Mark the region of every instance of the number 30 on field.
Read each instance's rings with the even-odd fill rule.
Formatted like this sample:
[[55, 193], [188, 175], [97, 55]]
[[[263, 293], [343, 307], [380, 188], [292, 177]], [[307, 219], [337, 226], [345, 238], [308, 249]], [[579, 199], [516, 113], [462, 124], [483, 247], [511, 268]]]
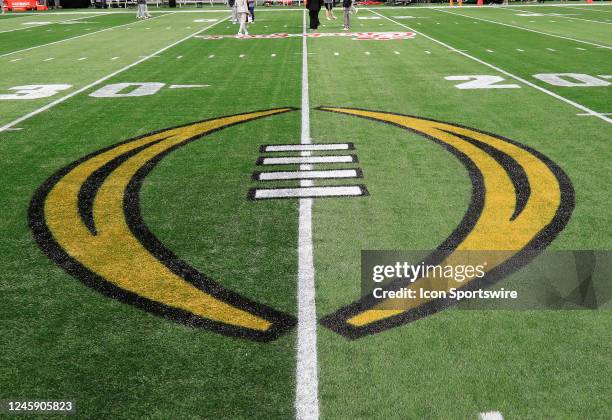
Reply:
[[[119, 83], [106, 85], [92, 93], [89, 96], [97, 98], [110, 98], [147, 96], [156, 94], [159, 90], [165, 86], [165, 83], [151, 82], [138, 82], [136, 83]], [[31, 100], [51, 97], [64, 90], [70, 89], [73, 85], [65, 84], [41, 84], [39, 85], [29, 85], [17, 86], [9, 88], [10, 94], [0, 94], [0, 100]]]

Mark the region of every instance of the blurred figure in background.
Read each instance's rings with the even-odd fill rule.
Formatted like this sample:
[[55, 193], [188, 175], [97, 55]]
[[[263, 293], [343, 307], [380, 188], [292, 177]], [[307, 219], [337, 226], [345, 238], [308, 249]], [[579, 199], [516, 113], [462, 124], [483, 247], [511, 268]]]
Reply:
[[137, 0], [137, 19], [141, 20], [150, 18], [152, 16], [148, 13], [148, 9], [147, 0]]
[[231, 8], [232, 12], [231, 16], [231, 20], [233, 24], [237, 24], [238, 23], [238, 19], [236, 7], [236, 0], [228, 0], [228, 6]]
[[253, 23], [255, 22], [255, 15], [254, 13], [256, 5], [256, 0], [248, 0], [248, 7], [251, 19], [250, 22]]
[[310, 24], [310, 29], [316, 30], [320, 24], [319, 18], [318, 16], [321, 8], [321, 4], [323, 0], [305, 0], [305, 7], [309, 10]]
[[248, 0], [236, 0], [236, 4], [237, 14], [240, 24], [240, 29], [239, 27], [238, 35], [248, 35], [247, 24], [248, 17], [250, 14], [248, 7]]
[[353, 5], [353, 0], [343, 0], [343, 30], [350, 30], [350, 15], [356, 13], [356, 10]]
[[327, 20], [331, 20], [331, 19], [335, 20], [338, 18], [334, 15], [333, 10], [334, 0], [324, 0], [324, 3], [326, 11], [326, 16]]

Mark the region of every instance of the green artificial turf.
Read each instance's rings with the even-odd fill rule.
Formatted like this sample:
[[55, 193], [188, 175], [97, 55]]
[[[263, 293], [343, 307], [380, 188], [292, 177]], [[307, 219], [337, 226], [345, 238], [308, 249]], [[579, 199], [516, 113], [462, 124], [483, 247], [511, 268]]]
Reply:
[[125, 14], [117, 15], [85, 15], [77, 20], [69, 19], [64, 15], [62, 20], [56, 23], [41, 25], [25, 25], [21, 22], [19, 29], [9, 32], [3, 34], [3, 43], [0, 49], [0, 55], [6, 54], [35, 46], [42, 45], [95, 32], [115, 26], [133, 22], [133, 16]]
[[[28, 228], [27, 209], [34, 192], [49, 176], [85, 155], [136, 136], [205, 119], [263, 109], [301, 106], [302, 38], [272, 39], [184, 39], [215, 23], [201, 35], [234, 35], [238, 28], [225, 19], [227, 11], [170, 14], [125, 26], [134, 16], [98, 14], [82, 20], [99, 22], [97, 26], [65, 25], [75, 32], [45, 32], [64, 25], [55, 24], [0, 34], [0, 47], [10, 52], [65, 38], [65, 42], [0, 57], [0, 95], [12, 87], [31, 84], [68, 84], [72, 87], [51, 97], [32, 100], [0, 100], [0, 127], [89, 85], [96, 84], [0, 134], [0, 209], [1, 306], [0, 399], [74, 399], [78, 418], [290, 418], [294, 416], [296, 334], [293, 330], [270, 343], [256, 343], [181, 325], [99, 294], [59, 268], [41, 252]], [[514, 25], [512, 11], [488, 8], [452, 10], [465, 17], [424, 8], [376, 8], [352, 16], [352, 31], [419, 31], [414, 40], [360, 41], [337, 37], [307, 38], [311, 135], [313, 143], [353, 142], [359, 162], [364, 178], [368, 197], [313, 200], [313, 226], [317, 314], [320, 319], [359, 298], [361, 249], [435, 249], [462, 219], [470, 200], [471, 183], [463, 164], [431, 140], [389, 125], [313, 109], [320, 106], [356, 107], [432, 118], [491, 132], [528, 145], [551, 158], [569, 175], [576, 193], [576, 206], [570, 222], [549, 248], [610, 250], [610, 124], [545, 93], [492, 69], [487, 63], [600, 113], [611, 112], [610, 87], [565, 88], [548, 85], [532, 76], [538, 73], [612, 74], [609, 49], [472, 19], [476, 17]], [[480, 412], [499, 411], [507, 418], [610, 418], [610, 311], [467, 311], [454, 309], [353, 342], [319, 325], [318, 331], [319, 399], [322, 418], [477, 418]], [[298, 204], [296, 200], [249, 201], [247, 191], [262, 184], [251, 179], [261, 145], [300, 143], [301, 114], [296, 111], [228, 128], [198, 140], [167, 155], [145, 179], [141, 193], [141, 211], [148, 228], [168, 249], [223, 286], [292, 316], [297, 316]], [[607, 26], [561, 17], [515, 25], [610, 46]], [[302, 33], [303, 11], [258, 7], [250, 34]], [[89, 94], [110, 83], [164, 82], [157, 94], [139, 97], [93, 98]], [[445, 77], [455, 75], [500, 75], [520, 89], [459, 90]], [[571, 10], [578, 18], [606, 21], [607, 9]], [[23, 19], [41, 19], [37, 14], [0, 20], [0, 32]], [[97, 30], [113, 26], [118, 28], [70, 40], [87, 26]], [[320, 32], [340, 32], [341, 22], [324, 20]], [[425, 35], [465, 52], [476, 61], [429, 39]], [[48, 14], [44, 21], [70, 19], [71, 15]], [[568, 13], [569, 8], [545, 7], [546, 13]], [[170, 89], [169, 85], [209, 85], [197, 88]], [[289, 186], [296, 182], [275, 182], [270, 186]], [[557, 26], [547, 20], [567, 19]], [[153, 57], [142, 59], [182, 40]]]

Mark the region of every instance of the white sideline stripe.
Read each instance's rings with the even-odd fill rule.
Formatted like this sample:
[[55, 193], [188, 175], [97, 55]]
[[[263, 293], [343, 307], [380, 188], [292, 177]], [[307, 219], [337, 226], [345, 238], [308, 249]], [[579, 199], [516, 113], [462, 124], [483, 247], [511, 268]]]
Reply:
[[[581, 113], [579, 113], [575, 115], [579, 116], [593, 116], [593, 114]], [[612, 115], [612, 113], [599, 113], [599, 115]]]
[[341, 170], [321, 170], [297, 171], [262, 172], [257, 175], [257, 179], [261, 181], [280, 180], [309, 179], [323, 179], [346, 178], [355, 178], [358, 176], [358, 172], [354, 169], [343, 169]]
[[[334, 197], [357, 196], [363, 195], [362, 189], [358, 186], [323, 186], [319, 187], [307, 187], [287, 188], [265, 189], [255, 189], [253, 198], [258, 199], [289, 198], [300, 198], [311, 201], [311, 198], [301, 198], [304, 197]], [[311, 415], [301, 416], [298, 411], [298, 418], [304, 420], [318, 418]], [[314, 280], [312, 286], [313, 286], [312, 295], [308, 294], [311, 298], [314, 306]], [[316, 323], [314, 323], [314, 332], [316, 335]], [[298, 356], [300, 350], [298, 342]], [[298, 290], [302, 290], [298, 284]], [[298, 319], [298, 330], [299, 328], [299, 317]]]
[[482, 420], [504, 420], [503, 415], [498, 411], [493, 411], [489, 412], [483, 412], [479, 414], [479, 419]]
[[74, 21], [87, 18], [92, 16], [87, 15], [89, 16], [83, 16], [76, 18], [59, 21], [54, 22], [50, 22], [42, 24], [38, 24], [31, 26], [27, 26], [22, 28], [18, 28], [9, 30], [0, 31], [0, 34], [3, 33], [13, 32], [26, 29], [31, 29], [34, 27], [40, 27], [54, 24], [58, 24], [66, 22]]
[[460, 54], [466, 57], [514, 79], [555, 98], [589, 114], [597, 117], [608, 123], [612, 123], [612, 119], [596, 112], [587, 107], [559, 95], [500, 68], [461, 51], [441, 41], [435, 39], [401, 23], [393, 20], [370, 9], [371, 12], [382, 16], [386, 19], [414, 32], [434, 42]]
[[[312, 198], [300, 198], [299, 203], [297, 300], [298, 310], [297, 320], [296, 389], [295, 401], [296, 419], [301, 420], [319, 420], [318, 380], [317, 332], [315, 274], [313, 255], [312, 217]], [[311, 144], [310, 133], [308, 74], [308, 60], [307, 37], [303, 36], [302, 41], [301, 144]], [[306, 11], [302, 9], [303, 33], [306, 34]], [[303, 187], [312, 185], [310, 180], [301, 180], [299, 184]], [[299, 169], [304, 170], [310, 169], [310, 165], [302, 165]], [[302, 156], [307, 157], [310, 151], [301, 151]]]
[[[339, 155], [337, 156], [307, 156], [285, 157], [267, 157], [261, 159], [261, 165], [275, 165], [298, 164], [308, 164], [331, 163], [354, 163], [353, 155]], [[308, 168], [300, 168], [303, 169], [310, 169]]]
[[[35, 49], [68, 41], [103, 32], [108, 31], [113, 29], [136, 24], [144, 22], [142, 21], [136, 21], [125, 24], [116, 26], [112, 26], [107, 28], [92, 32], [68, 38], [63, 39], [45, 44], [38, 45], [27, 48], [6, 53], [0, 55], [0, 58], [3, 57]], [[165, 14], [151, 18], [150, 20], [169, 15], [170, 15], [176, 12], [171, 12], [166, 14]]]
[[205, 31], [223, 21], [229, 19], [229, 16], [222, 20], [189, 35], [159, 50], [132, 63], [97, 80], [44, 106], [12, 121], [1, 127], [0, 128], [0, 132], [12, 127], [61, 103], [117, 75], [161, 53], [187, 40], [200, 33]]
[[[460, 16], [467, 18], [478, 20], [494, 24], [510, 27], [543, 35], [572, 41], [599, 47], [603, 48], [612, 49], [612, 47], [599, 44], [587, 41], [577, 39], [549, 33], [536, 30], [524, 27], [491, 20], [472, 16], [466, 15], [459, 13], [443, 10], [435, 10], [439, 12]], [[506, 9], [504, 8], [495, 8], [498, 9]]]
[[349, 144], [343, 143], [329, 143], [327, 144], [300, 144], [278, 145], [269, 145], [264, 148], [263, 152], [275, 152], [298, 151], [316, 151], [339, 150], [349, 150]]

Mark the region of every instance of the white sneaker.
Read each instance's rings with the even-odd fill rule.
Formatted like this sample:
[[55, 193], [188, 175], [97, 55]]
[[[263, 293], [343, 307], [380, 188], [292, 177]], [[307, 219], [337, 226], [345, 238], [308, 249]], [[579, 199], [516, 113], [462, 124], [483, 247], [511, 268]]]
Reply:
[[248, 36], [249, 35], [248, 31], [245, 31], [245, 34], [243, 35]]

